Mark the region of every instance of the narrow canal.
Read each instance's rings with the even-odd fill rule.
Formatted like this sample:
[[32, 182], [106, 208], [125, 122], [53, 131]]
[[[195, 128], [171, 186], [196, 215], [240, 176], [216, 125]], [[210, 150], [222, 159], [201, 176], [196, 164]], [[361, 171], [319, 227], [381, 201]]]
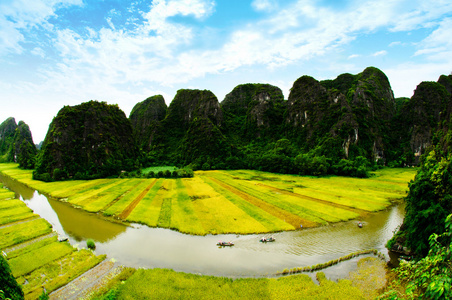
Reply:
[[[168, 268], [179, 271], [209, 275], [236, 277], [255, 277], [271, 275], [286, 268], [309, 266], [329, 261], [359, 250], [376, 249], [388, 257], [388, 253], [384, 246], [398, 226], [403, 222], [404, 206], [400, 204], [370, 215], [362, 220], [364, 224], [363, 228], [358, 228], [357, 221], [344, 222], [322, 227], [272, 234], [276, 241], [272, 243], [260, 243], [259, 239], [264, 235], [220, 235], [192, 236], [166, 229], [155, 228], [134, 224], [127, 226], [109, 221], [96, 214], [89, 213], [73, 207], [66, 203], [46, 197], [18, 182], [0, 174], [0, 180], [10, 189], [16, 193], [16, 197], [24, 201], [33, 211], [49, 221], [60, 236], [68, 237], [71, 244], [86, 248], [86, 239], [92, 239], [96, 242], [96, 254], [107, 254], [109, 259], [113, 258], [124, 266], [152, 268]], [[329, 279], [345, 278], [357, 265], [355, 259], [324, 270]], [[235, 245], [231, 247], [216, 247], [218, 240], [232, 241]]]

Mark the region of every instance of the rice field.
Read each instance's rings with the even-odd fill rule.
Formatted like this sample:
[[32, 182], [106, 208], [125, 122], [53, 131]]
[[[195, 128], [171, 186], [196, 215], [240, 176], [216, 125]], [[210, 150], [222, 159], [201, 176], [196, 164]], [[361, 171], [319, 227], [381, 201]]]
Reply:
[[[31, 171], [19, 170], [16, 164], [0, 164], [0, 172], [18, 180], [35, 189], [90, 212], [100, 213], [123, 221], [140, 223], [153, 227], [171, 228], [181, 232], [198, 235], [232, 233], [242, 234], [276, 232], [325, 225], [331, 223], [355, 219], [383, 209], [405, 196], [409, 181], [415, 177], [416, 169], [411, 168], [397, 169], [383, 169], [375, 172], [371, 178], [363, 179], [333, 176], [327, 177], [315, 177], [275, 174], [251, 170], [217, 171], [197, 171], [194, 178], [172, 179], [119, 178], [115, 179], [100, 179], [88, 181], [71, 181], [47, 183], [31, 180]], [[17, 210], [17, 215], [28, 212]], [[2, 210], [0, 206], [0, 224], [2, 219]]]
[[[21, 285], [26, 299], [37, 299], [42, 293], [44, 287], [49, 293], [64, 285], [93, 267], [105, 259], [105, 256], [96, 256], [90, 251], [83, 249], [79, 251], [66, 242], [59, 242], [56, 234], [49, 223], [37, 215], [20, 200], [14, 198], [16, 194], [6, 189], [0, 183], [0, 253], [5, 254], [13, 274]], [[14, 176], [22, 181], [27, 173], [13, 168], [9, 168]]]
[[[172, 179], [146, 179], [142, 178], [106, 179], [46, 183], [32, 180], [31, 171], [18, 169], [17, 164], [0, 164], [0, 172], [40, 191], [85, 210], [115, 217], [128, 222], [136, 222], [148, 225], [175, 229], [189, 234], [260, 233], [297, 229], [301, 225], [309, 227], [357, 218], [384, 208], [405, 196], [409, 181], [415, 177], [416, 169], [382, 169], [369, 179], [358, 179], [332, 176], [320, 178], [274, 174], [249, 170], [227, 171], [197, 171], [194, 178]], [[23, 288], [26, 299], [37, 299], [44, 289], [51, 293], [93, 268], [97, 268], [105, 258], [85, 249], [77, 250], [65, 242], [59, 242], [49, 223], [35, 214], [21, 201], [14, 198], [14, 193], [0, 187], [0, 250], [5, 252], [14, 275]], [[322, 299], [339, 295], [357, 299], [363, 298], [363, 294], [347, 280], [336, 282], [328, 281], [321, 272], [316, 275], [320, 285], [315, 284], [307, 275], [298, 275], [282, 278], [236, 279], [179, 273], [169, 270], [153, 269], [149, 270], [139, 270], [116, 289], [117, 295], [124, 299], [145, 296], [157, 298], [164, 297], [176, 298], [189, 295], [216, 298], [221, 295], [239, 298], [287, 299], [310, 297]]]
[[337, 282], [328, 280], [323, 273], [317, 273], [318, 285], [307, 275], [296, 275], [279, 278], [244, 278], [236, 279], [180, 273], [165, 269], [153, 269], [149, 270], [139, 269], [123, 284], [118, 285], [115, 299], [219, 299], [223, 298], [230, 299], [366, 299], [361, 291], [348, 280], [341, 280]]

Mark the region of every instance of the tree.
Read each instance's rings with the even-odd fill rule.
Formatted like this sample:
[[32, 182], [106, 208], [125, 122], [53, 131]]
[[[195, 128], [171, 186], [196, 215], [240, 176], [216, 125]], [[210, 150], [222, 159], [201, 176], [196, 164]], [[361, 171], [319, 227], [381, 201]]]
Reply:
[[407, 295], [409, 300], [414, 298], [425, 299], [451, 299], [452, 295], [452, 253], [451, 249], [452, 243], [452, 213], [446, 218], [445, 225], [445, 232], [439, 235], [434, 232], [429, 239], [429, 251], [427, 256], [418, 261], [410, 262], [402, 261], [400, 265], [396, 270], [398, 278], [393, 284], [395, 286], [405, 285], [404, 295], [401, 295], [393, 288], [381, 296], [381, 299], [404, 299]]
[[3, 252], [0, 255], [0, 288], [3, 292], [5, 298], [9, 298], [14, 300], [19, 299], [24, 299], [24, 294], [20, 286], [15, 279], [12, 273], [9, 265], [7, 261], [4, 257]]

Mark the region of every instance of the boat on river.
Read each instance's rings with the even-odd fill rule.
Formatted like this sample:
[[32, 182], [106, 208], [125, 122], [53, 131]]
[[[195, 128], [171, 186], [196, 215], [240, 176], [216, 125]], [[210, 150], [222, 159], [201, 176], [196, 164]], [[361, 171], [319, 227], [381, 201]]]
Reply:
[[262, 237], [260, 240], [260, 242], [266, 243], [267, 242], [274, 242], [275, 240], [276, 239], [272, 237], [268, 238]]
[[217, 244], [217, 246], [223, 247], [226, 246], [233, 246], [234, 244], [233, 242], [219, 241]]

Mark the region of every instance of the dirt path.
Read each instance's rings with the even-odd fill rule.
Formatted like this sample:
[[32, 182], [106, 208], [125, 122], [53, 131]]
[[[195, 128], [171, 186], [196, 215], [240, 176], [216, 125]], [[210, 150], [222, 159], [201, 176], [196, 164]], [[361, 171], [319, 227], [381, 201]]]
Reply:
[[104, 212], [105, 211], [116, 203], [120, 200], [126, 195], [138, 186], [141, 182], [139, 182], [131, 188], [115, 199], [108, 204], [100, 210], [100, 212]]
[[262, 200], [245, 193], [219, 180], [212, 177], [207, 177], [222, 187], [233, 193], [248, 202], [274, 216], [299, 229], [300, 224], [303, 224], [303, 227], [314, 227], [318, 225], [317, 223], [304, 219], [287, 211], [281, 209], [273, 205]]
[[118, 217], [124, 220], [126, 219], [148, 192], [155, 184], [157, 181], [157, 179], [155, 179], [149, 186], [138, 195], [136, 199], [131, 202]]
[[92, 292], [92, 289], [97, 287], [99, 283], [101, 283], [103, 278], [115, 271], [116, 267], [119, 267], [115, 263], [109, 260], [105, 260], [96, 266], [73, 280], [66, 285], [56, 290], [49, 294], [49, 299], [78, 299], [82, 298]]

